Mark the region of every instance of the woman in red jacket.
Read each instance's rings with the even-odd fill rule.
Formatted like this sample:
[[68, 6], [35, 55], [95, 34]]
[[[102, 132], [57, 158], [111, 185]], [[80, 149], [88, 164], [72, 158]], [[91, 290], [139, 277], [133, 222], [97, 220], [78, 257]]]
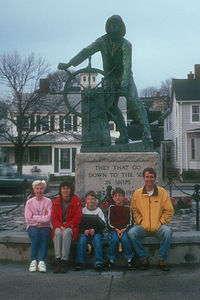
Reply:
[[54, 244], [56, 263], [54, 270], [54, 273], [65, 273], [67, 270], [67, 263], [69, 255], [70, 249], [71, 241], [78, 238], [79, 224], [81, 221], [82, 215], [81, 202], [78, 198], [74, 193], [74, 186], [70, 181], [65, 181], [60, 184], [59, 192], [60, 196], [53, 200], [52, 213], [51, 219], [53, 227], [52, 232], [52, 237]]

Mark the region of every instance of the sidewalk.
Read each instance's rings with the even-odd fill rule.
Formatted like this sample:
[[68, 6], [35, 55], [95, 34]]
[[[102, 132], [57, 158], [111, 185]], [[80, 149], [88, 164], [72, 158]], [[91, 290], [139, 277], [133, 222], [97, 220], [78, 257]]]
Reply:
[[54, 274], [50, 267], [45, 275], [37, 272], [33, 274], [28, 272], [28, 266], [23, 264], [6, 264], [0, 263], [0, 272], [1, 276], [0, 287], [0, 300], [45, 300], [43, 299], [53, 300], [57, 299], [62, 300], [138, 300], [167, 300], [171, 299], [182, 300], [196, 300], [200, 299], [200, 291], [199, 287], [200, 277], [200, 265], [186, 266], [173, 266], [170, 272], [164, 272], [160, 271], [156, 268], [151, 268], [147, 271], [127, 271], [122, 269], [106, 272], [98, 273], [93, 270], [89, 270], [78, 272], [70, 270], [65, 274]]

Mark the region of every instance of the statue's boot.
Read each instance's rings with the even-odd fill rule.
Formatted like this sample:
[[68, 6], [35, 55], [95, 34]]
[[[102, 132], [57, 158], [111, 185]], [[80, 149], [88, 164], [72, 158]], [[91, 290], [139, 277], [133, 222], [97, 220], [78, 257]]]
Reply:
[[128, 134], [126, 128], [124, 130], [120, 132], [120, 137], [115, 139], [115, 144], [127, 144], [129, 140]]

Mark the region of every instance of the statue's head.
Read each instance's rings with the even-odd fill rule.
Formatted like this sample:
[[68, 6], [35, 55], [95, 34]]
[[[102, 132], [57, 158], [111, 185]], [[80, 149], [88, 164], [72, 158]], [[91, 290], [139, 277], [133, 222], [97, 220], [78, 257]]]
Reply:
[[107, 33], [114, 36], [122, 37], [124, 36], [126, 32], [126, 28], [124, 23], [122, 19], [119, 15], [113, 15], [106, 21], [106, 25], [105, 28]]

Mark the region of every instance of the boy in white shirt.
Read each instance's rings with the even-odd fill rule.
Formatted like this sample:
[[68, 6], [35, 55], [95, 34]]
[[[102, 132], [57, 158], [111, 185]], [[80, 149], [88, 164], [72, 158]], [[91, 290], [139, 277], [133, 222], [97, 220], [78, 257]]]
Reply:
[[97, 207], [98, 201], [95, 191], [88, 191], [85, 196], [86, 206], [82, 210], [82, 220], [79, 227], [80, 231], [80, 237], [77, 248], [77, 263], [75, 268], [78, 272], [78, 270], [82, 270], [85, 266], [85, 259], [87, 244], [88, 239], [92, 239], [92, 243], [95, 251], [95, 268], [97, 271], [101, 271], [103, 267], [103, 260], [102, 237], [102, 233], [105, 227], [105, 218], [103, 213], [101, 209]]

